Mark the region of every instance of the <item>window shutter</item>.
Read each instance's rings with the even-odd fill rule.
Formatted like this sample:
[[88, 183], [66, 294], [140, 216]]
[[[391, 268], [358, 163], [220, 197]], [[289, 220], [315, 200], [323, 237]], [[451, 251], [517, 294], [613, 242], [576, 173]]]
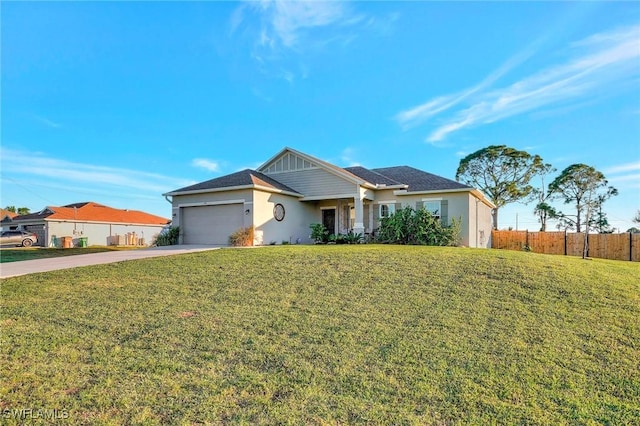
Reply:
[[416, 204], [416, 210], [419, 210], [423, 208], [424, 206], [424, 202], [422, 201], [417, 201]]
[[402, 209], [402, 203], [395, 203], [395, 212], [397, 212]]
[[441, 218], [441, 222], [444, 226], [448, 226], [449, 225], [448, 220], [448, 200], [442, 200], [441, 203], [441, 210], [440, 214]]
[[374, 227], [377, 227], [378, 223], [379, 225], [380, 215], [380, 206], [379, 204], [376, 204], [372, 205], [372, 206], [374, 222]]

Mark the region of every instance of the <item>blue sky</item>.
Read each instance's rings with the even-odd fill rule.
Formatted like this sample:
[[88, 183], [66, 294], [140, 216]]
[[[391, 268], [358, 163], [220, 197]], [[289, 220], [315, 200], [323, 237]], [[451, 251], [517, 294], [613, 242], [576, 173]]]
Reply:
[[[640, 203], [640, 6], [635, 2], [265, 2], [3, 2], [1, 6], [1, 205], [27, 206], [34, 212], [46, 206], [91, 201], [170, 217], [170, 205], [160, 194], [194, 183], [247, 168], [255, 168], [287, 145], [340, 166], [378, 167], [408, 165], [453, 179], [461, 157], [487, 146], [503, 144], [541, 156], [560, 171], [572, 163], [586, 163], [603, 172], [621, 194], [604, 205], [614, 227], [627, 230]], [[530, 205], [512, 204], [500, 210], [500, 225], [533, 230], [539, 229]]]

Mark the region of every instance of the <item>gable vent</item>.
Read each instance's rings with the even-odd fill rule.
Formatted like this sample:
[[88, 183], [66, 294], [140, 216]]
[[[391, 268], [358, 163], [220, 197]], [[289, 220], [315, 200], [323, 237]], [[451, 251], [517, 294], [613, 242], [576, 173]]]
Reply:
[[271, 162], [270, 164], [263, 168], [262, 173], [269, 174], [277, 173], [317, 168], [314, 164], [297, 155], [290, 153], [285, 153], [285, 154]]

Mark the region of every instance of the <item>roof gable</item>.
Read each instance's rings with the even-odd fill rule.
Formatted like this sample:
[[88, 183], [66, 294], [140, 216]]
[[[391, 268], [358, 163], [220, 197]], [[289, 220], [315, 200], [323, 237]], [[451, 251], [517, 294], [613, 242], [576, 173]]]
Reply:
[[288, 147], [286, 147], [258, 168], [257, 170], [263, 173], [272, 175], [284, 172], [307, 170], [320, 168], [349, 181], [359, 184], [364, 184], [368, 183], [358, 176], [350, 172], [346, 169], [337, 166], [307, 154], [300, 152]]
[[8, 210], [4, 209], [0, 209], [0, 217], [1, 219], [10, 218], [10, 219], [15, 217], [19, 215], [18, 214]]
[[313, 169], [321, 167], [321, 164], [305, 154], [299, 153], [287, 148], [285, 149], [256, 169], [263, 173], [268, 174], [291, 171], [295, 171]]

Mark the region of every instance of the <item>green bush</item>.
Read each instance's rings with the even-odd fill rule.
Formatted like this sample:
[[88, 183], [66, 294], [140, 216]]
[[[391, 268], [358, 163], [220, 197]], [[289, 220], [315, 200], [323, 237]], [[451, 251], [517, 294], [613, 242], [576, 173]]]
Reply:
[[380, 227], [378, 230], [376, 238], [378, 242], [396, 244], [418, 245], [441, 246], [454, 246], [459, 245], [461, 232], [461, 220], [453, 217], [451, 225], [447, 226], [443, 225], [440, 219], [433, 216], [430, 211], [423, 209], [416, 210], [408, 206], [387, 217], [382, 218]]
[[174, 245], [178, 244], [179, 236], [179, 226], [172, 226], [162, 230], [159, 234], [155, 236], [154, 240], [152, 243], [153, 246], [163, 246]]
[[312, 230], [311, 237], [315, 242], [317, 244], [324, 244], [328, 243], [335, 244], [357, 244], [363, 242], [364, 238], [362, 233], [355, 233], [351, 230], [346, 234], [330, 234], [328, 230], [322, 224], [316, 223], [309, 226]]
[[233, 246], [245, 247], [248, 246], [253, 246], [254, 234], [253, 227], [245, 227], [239, 229], [230, 235], [229, 240], [229, 244]]
[[362, 242], [363, 242], [363, 234], [361, 233], [354, 233], [353, 231], [349, 231], [347, 234], [343, 235], [343, 237], [344, 241], [348, 244], [358, 244]]
[[322, 223], [315, 223], [310, 225], [311, 230], [312, 230], [311, 234], [311, 238], [315, 241], [316, 244], [323, 243], [327, 243], [329, 240], [329, 232]]

